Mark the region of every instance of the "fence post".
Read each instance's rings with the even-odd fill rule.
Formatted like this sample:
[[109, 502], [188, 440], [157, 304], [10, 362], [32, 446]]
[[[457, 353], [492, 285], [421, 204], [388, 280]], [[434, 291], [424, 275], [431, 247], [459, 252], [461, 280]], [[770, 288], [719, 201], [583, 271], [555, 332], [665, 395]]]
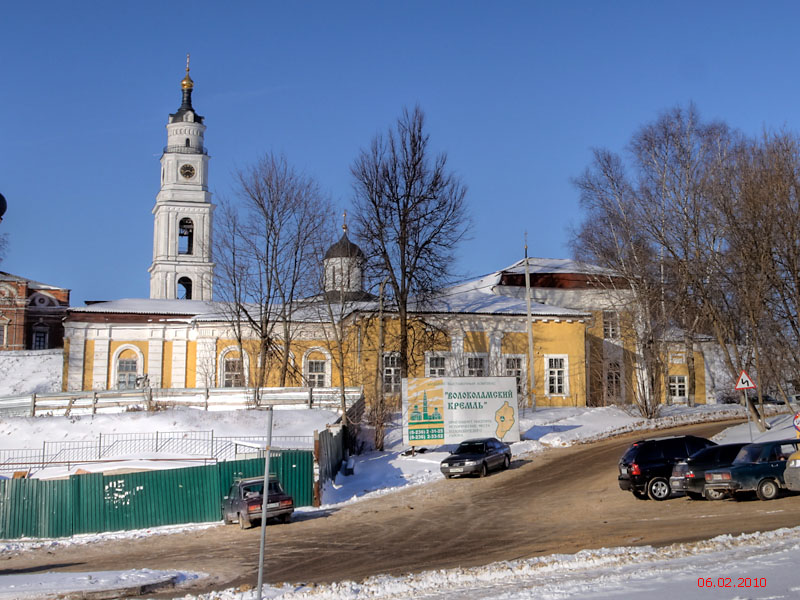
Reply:
[[102, 433], [99, 433], [98, 440], [98, 453], [97, 458], [98, 460], [102, 458]]
[[313, 402], [313, 387], [309, 387], [308, 392], [308, 409], [312, 408]]
[[30, 416], [35, 418], [35, 414], [36, 406], [35, 408], [36, 402], [36, 393], [33, 393], [31, 397], [31, 412]]
[[97, 398], [97, 392], [93, 390], [92, 399], [92, 415], [96, 414]]
[[159, 433], [157, 430], [155, 433], [155, 452], [158, 453], [159, 449]]
[[204, 410], [206, 411], [208, 410], [209, 398], [209, 387], [205, 388], [205, 396]]

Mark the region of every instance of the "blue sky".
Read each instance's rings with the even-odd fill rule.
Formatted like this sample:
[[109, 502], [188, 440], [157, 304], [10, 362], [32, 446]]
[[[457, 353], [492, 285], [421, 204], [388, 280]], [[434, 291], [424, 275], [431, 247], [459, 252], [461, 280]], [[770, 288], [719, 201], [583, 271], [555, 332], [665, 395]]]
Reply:
[[178, 108], [186, 53], [191, 52], [195, 109], [207, 119], [206, 145], [210, 154], [210, 188], [217, 198], [232, 195], [233, 173], [269, 151], [285, 153], [290, 162], [316, 179], [342, 210], [351, 199], [350, 164], [377, 132], [384, 132], [405, 107], [418, 103], [426, 113], [433, 148], [448, 153], [450, 166], [468, 186], [468, 202], [474, 223], [472, 238], [461, 246], [455, 275], [460, 278], [492, 272], [521, 258], [527, 230], [530, 256], [570, 257], [570, 227], [580, 222], [578, 194], [571, 181], [589, 165], [593, 146], [622, 151], [636, 129], [670, 107], [695, 102], [703, 118], [723, 120], [749, 134], [800, 127], [800, 52], [796, 32], [800, 9], [790, 2], [476, 2], [472, 1], [256, 2], [45, 2], [3, 4], [0, 57], [0, 191], [9, 203], [0, 231], [8, 234], [8, 250], [0, 270], [71, 289], [72, 303], [148, 296], [152, 245], [152, 210], [158, 189], [167, 115]]

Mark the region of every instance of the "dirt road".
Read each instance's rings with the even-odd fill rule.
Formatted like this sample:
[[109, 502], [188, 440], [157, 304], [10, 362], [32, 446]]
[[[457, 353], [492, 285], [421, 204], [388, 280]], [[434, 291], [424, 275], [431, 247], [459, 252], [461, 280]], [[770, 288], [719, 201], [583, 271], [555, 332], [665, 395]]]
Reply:
[[[800, 496], [783, 497], [773, 501], [734, 501], [708, 502], [677, 498], [662, 502], [638, 500], [617, 488], [617, 461], [632, 439], [646, 436], [638, 434], [592, 444], [549, 451], [528, 461], [516, 460], [510, 470], [481, 479], [445, 480], [349, 505], [327, 515], [267, 527], [268, 547], [265, 580], [271, 582], [326, 582], [345, 579], [356, 580], [378, 573], [400, 574], [438, 568], [463, 567], [554, 553], [573, 553], [581, 549], [625, 545], [659, 545], [703, 539], [726, 533], [734, 534], [800, 525]], [[259, 528], [243, 531], [233, 525], [195, 532], [51, 550], [39, 550], [2, 558], [0, 574], [43, 571], [84, 571], [147, 568], [206, 572], [211, 575], [180, 593], [198, 593], [256, 582]], [[725, 427], [721, 423], [681, 428], [679, 432], [710, 436]]]

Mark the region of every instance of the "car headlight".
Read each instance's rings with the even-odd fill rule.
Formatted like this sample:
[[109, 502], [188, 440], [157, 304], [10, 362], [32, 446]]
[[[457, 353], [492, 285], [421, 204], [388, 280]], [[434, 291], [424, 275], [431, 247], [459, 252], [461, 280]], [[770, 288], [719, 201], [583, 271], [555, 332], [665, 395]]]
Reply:
[[464, 464], [466, 466], [473, 466], [479, 464], [479, 461], [473, 460], [467, 460], [469, 461], [465, 461]]

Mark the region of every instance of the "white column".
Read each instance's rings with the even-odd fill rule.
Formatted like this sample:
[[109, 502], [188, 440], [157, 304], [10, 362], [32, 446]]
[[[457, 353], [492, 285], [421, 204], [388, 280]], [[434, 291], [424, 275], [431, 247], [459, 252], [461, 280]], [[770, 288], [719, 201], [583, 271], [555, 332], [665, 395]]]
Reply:
[[152, 336], [148, 343], [148, 359], [147, 372], [150, 388], [162, 388], [163, 350], [164, 343], [162, 331], [151, 331], [150, 334]]
[[175, 340], [172, 345], [172, 373], [171, 377], [172, 383], [172, 388], [186, 388], [186, 370], [187, 348], [187, 340]]
[[85, 332], [80, 332], [73, 331], [70, 337], [70, 342], [67, 369], [67, 391], [82, 391], [83, 379], [85, 356]]
[[503, 374], [502, 355], [502, 340], [503, 334], [500, 332], [491, 332], [489, 335], [489, 350], [488, 365], [489, 369], [488, 376], [500, 376]]
[[109, 389], [108, 375], [110, 344], [110, 338], [108, 333], [104, 332], [94, 340], [94, 357], [93, 362], [92, 385], [92, 390], [104, 390]]

